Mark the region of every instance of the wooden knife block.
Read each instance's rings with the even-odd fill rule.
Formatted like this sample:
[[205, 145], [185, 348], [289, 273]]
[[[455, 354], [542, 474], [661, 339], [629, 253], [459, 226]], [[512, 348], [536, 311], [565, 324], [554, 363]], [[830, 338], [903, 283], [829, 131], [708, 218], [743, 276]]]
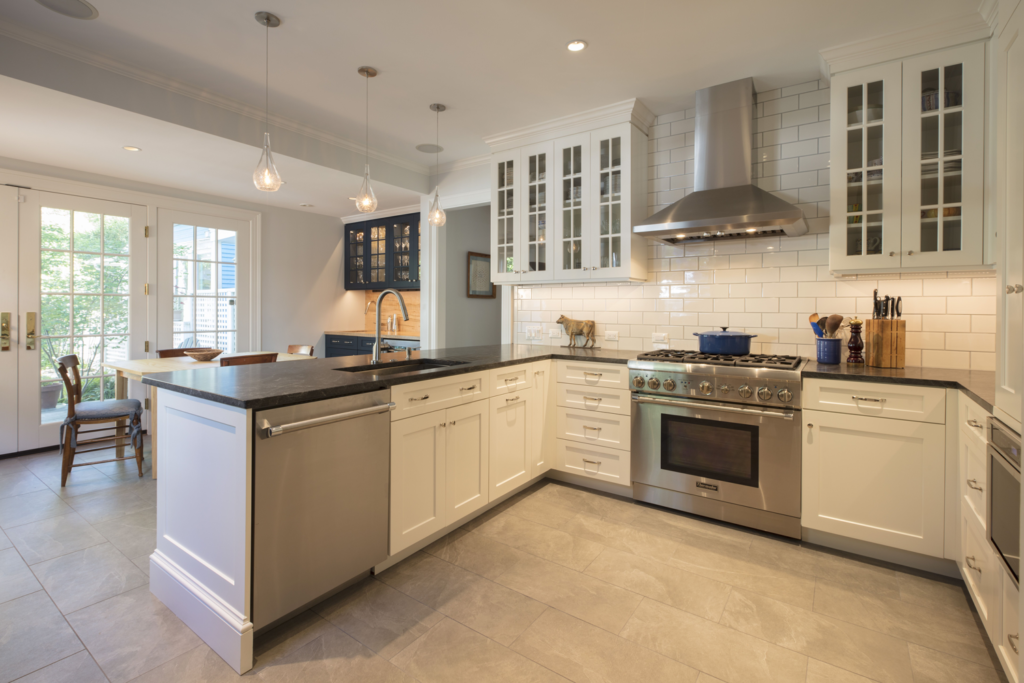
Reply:
[[865, 358], [866, 364], [871, 367], [888, 368], [905, 368], [906, 332], [906, 321], [899, 319], [869, 319], [864, 322]]

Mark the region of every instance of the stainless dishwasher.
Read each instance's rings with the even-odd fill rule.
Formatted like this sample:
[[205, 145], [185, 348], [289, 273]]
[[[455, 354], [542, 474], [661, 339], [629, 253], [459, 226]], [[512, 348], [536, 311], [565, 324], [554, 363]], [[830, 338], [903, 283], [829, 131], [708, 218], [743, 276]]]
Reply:
[[306, 606], [388, 558], [390, 443], [390, 389], [373, 392], [256, 412], [255, 417], [254, 481], [253, 586], [252, 621], [256, 630], [265, 627]]

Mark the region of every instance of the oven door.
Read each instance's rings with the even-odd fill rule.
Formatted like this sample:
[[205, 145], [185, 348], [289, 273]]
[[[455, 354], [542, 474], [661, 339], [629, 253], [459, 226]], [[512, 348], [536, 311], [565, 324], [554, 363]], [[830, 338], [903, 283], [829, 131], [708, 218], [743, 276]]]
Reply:
[[998, 450], [990, 444], [988, 448], [989, 460], [989, 502], [987, 526], [990, 541], [997, 552], [1004, 566], [1010, 573], [1016, 585], [1019, 581], [1020, 559], [1020, 497], [1021, 483], [1019, 470]]
[[634, 482], [796, 517], [800, 516], [801, 460], [800, 423], [795, 410], [744, 406], [717, 402], [633, 395], [632, 420], [632, 478]]

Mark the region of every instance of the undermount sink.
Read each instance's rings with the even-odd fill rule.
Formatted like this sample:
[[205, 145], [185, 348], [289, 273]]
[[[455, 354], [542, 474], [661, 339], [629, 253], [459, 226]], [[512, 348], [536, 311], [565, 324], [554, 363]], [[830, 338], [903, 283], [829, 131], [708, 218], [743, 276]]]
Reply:
[[414, 360], [393, 362], [384, 362], [373, 365], [337, 368], [336, 370], [343, 372], [373, 375], [381, 376], [422, 372], [465, 364], [467, 361], [429, 359], [418, 359]]

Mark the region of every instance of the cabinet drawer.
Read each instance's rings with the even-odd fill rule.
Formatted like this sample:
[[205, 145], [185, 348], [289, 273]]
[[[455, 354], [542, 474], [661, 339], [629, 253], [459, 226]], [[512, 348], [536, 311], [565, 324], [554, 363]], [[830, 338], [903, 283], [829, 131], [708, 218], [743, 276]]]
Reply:
[[372, 353], [372, 350], [375, 344], [375, 338], [371, 337], [356, 337], [357, 345], [360, 350]]
[[392, 400], [397, 405], [392, 414], [392, 422], [436, 410], [464, 404], [488, 397], [485, 373], [470, 373], [440, 379], [392, 386]]
[[983, 530], [987, 529], [988, 467], [987, 451], [984, 446], [979, 444], [975, 438], [962, 435], [960, 439], [960, 480], [959, 484], [963, 502], [974, 514], [977, 522]]
[[961, 515], [961, 540], [963, 552], [960, 563], [960, 571], [975, 603], [976, 608], [990, 636], [999, 630], [999, 609], [1001, 598], [1000, 594], [1003, 570], [986, 540], [984, 533], [972, 519], [973, 513], [964, 508]]
[[808, 379], [803, 383], [803, 408], [845, 414], [892, 418], [940, 424], [945, 424], [945, 404], [946, 390], [942, 388], [836, 380]]
[[489, 371], [488, 380], [490, 384], [491, 396], [513, 393], [523, 389], [527, 389], [533, 387], [533, 364], [520, 364], [514, 366], [494, 369]]
[[341, 336], [337, 335], [326, 335], [325, 344], [327, 349], [350, 350], [358, 350], [358, 338], [356, 337]]
[[584, 387], [579, 385], [565, 384], [557, 384], [557, 405], [563, 407], [589, 412], [593, 412], [629, 415], [631, 411], [630, 392], [626, 390]]
[[587, 412], [558, 407], [557, 437], [563, 439], [627, 451], [630, 449], [630, 416], [613, 414]]
[[628, 452], [605, 447], [581, 444], [563, 439], [557, 439], [558, 470], [627, 486], [630, 486], [630, 456]]
[[987, 430], [988, 418], [992, 415], [960, 390], [958, 401], [959, 405], [958, 416], [961, 432], [976, 437], [983, 444], [987, 444]]
[[[1002, 633], [997, 646], [1004, 664], [1008, 676], [1013, 683], [1018, 682], [1019, 635], [1020, 631], [1019, 622], [1019, 590], [1009, 575], [1003, 570], [1002, 621]], [[991, 640], [996, 641], [995, 636]]]
[[628, 382], [629, 370], [625, 364], [595, 363], [559, 360], [557, 374], [559, 383], [564, 383], [612, 389], [629, 389]]

